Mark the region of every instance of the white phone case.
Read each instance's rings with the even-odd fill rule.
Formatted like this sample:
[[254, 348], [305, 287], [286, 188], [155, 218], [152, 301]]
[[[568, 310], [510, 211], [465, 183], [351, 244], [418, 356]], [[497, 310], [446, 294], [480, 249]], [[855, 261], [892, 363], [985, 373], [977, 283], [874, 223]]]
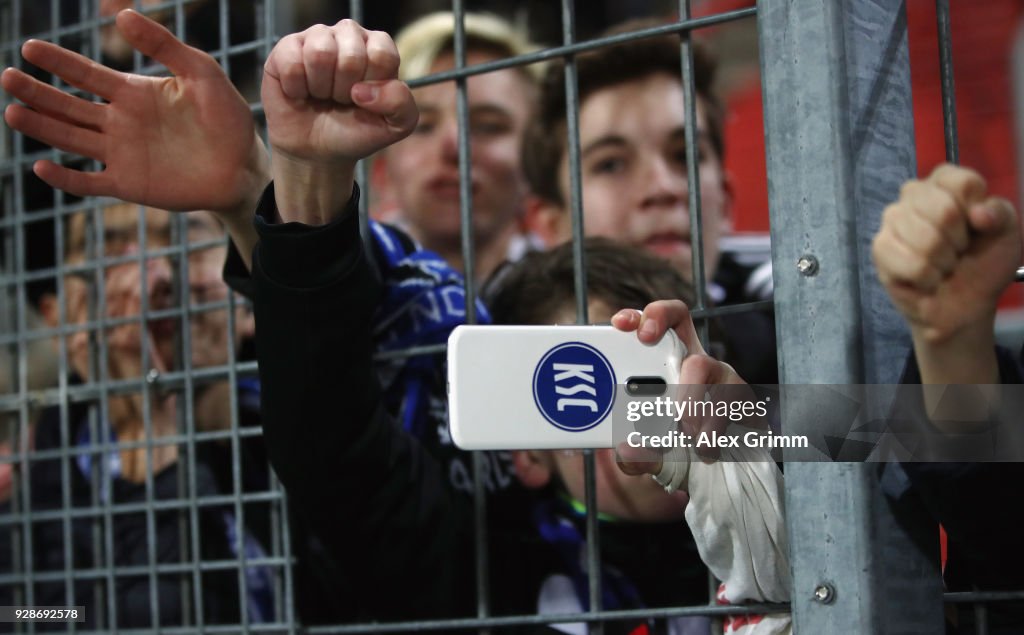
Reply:
[[635, 378], [659, 378], [669, 385], [678, 383], [679, 367], [687, 349], [671, 330], [658, 344], [649, 347], [639, 342], [635, 333], [624, 333], [610, 326], [461, 326], [454, 329], [448, 341], [448, 386], [450, 430], [455, 444], [464, 449], [540, 449], [613, 447], [612, 413], [615, 400], [624, 398], [621, 386]]

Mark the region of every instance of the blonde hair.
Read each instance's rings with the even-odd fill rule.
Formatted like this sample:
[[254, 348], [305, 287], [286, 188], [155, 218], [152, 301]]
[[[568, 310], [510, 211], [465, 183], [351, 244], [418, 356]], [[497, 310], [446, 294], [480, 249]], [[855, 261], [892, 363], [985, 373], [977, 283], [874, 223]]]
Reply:
[[[409, 24], [398, 33], [395, 40], [401, 59], [399, 77], [403, 80], [417, 79], [428, 75], [438, 56], [454, 48], [455, 18], [453, 12], [441, 11], [426, 15]], [[464, 19], [466, 49], [481, 48], [493, 49], [504, 57], [513, 57], [536, 51], [540, 48], [528, 40], [525, 34], [504, 19], [490, 14], [466, 13]], [[534, 83], [538, 83], [545, 70], [540, 62], [518, 68]]]

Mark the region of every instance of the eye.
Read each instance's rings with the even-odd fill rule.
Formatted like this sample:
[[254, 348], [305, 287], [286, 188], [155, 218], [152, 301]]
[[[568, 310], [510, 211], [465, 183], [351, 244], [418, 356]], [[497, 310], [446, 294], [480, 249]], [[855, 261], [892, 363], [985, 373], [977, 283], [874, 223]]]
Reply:
[[435, 123], [432, 121], [421, 117], [418, 123], [414, 129], [412, 134], [425, 135], [432, 133], [435, 128]]
[[511, 131], [511, 125], [505, 118], [489, 117], [483, 117], [479, 118], [474, 118], [470, 123], [470, 130], [473, 135], [494, 136], [506, 134]]
[[620, 157], [605, 157], [594, 162], [590, 171], [595, 174], [618, 174], [624, 172], [627, 166], [626, 160]]

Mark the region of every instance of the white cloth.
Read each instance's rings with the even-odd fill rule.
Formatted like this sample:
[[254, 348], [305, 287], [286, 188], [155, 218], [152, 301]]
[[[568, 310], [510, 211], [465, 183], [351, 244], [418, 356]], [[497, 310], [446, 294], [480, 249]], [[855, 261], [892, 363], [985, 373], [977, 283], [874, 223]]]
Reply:
[[[766, 449], [742, 447], [721, 449], [721, 460], [704, 464], [692, 448], [676, 448], [666, 455], [662, 471], [654, 478], [669, 491], [680, 489], [688, 491], [690, 500], [684, 513], [703, 561], [722, 583], [718, 593], [719, 603], [738, 604], [753, 602], [789, 602], [791, 585], [784, 511], [782, 475]], [[791, 618], [787, 613], [761, 616], [740, 616], [726, 620], [724, 633], [742, 635], [779, 635], [792, 633]]]

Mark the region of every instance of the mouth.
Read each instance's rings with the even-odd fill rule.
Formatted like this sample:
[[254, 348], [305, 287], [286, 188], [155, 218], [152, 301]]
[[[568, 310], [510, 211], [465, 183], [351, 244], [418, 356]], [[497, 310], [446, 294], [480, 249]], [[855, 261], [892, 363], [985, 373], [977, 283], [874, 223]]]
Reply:
[[690, 241], [688, 236], [674, 232], [666, 232], [651, 235], [643, 241], [643, 245], [647, 250], [662, 256], [674, 256], [690, 249]]
[[172, 338], [177, 334], [177, 320], [173, 318], [160, 318], [162, 319], [148, 320], [147, 325], [151, 333], [155, 340], [159, 341]]
[[[460, 182], [458, 178], [442, 177], [437, 177], [427, 182], [427, 191], [434, 197], [441, 200], [458, 202], [460, 199]], [[470, 185], [471, 194], [475, 194], [477, 188], [475, 184]]]

